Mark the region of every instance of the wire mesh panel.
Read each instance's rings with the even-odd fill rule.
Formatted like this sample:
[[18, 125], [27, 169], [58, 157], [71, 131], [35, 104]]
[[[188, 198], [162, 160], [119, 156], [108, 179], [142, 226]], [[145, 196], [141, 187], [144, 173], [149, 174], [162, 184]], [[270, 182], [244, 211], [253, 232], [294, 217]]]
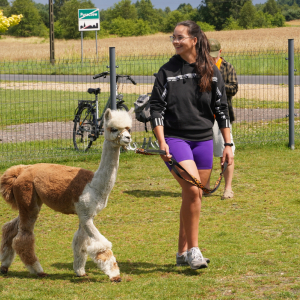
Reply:
[[[225, 53], [224, 58], [234, 66], [238, 75], [239, 89], [232, 101], [235, 113], [236, 119], [233, 125], [233, 130], [234, 138], [236, 143], [264, 143], [278, 141], [288, 142], [288, 124], [289, 102], [288, 85], [288, 64], [286, 51], [252, 51], [254, 52], [236, 53]], [[300, 79], [299, 75], [299, 50], [295, 52], [295, 63], [298, 67], [298, 69], [295, 73], [295, 112], [298, 111], [297, 115], [299, 121], [299, 103], [300, 89], [299, 84]]]
[[[68, 60], [56, 60], [55, 64], [45, 61], [26, 61], [0, 62], [0, 162], [24, 161], [44, 159], [54, 160], [100, 153], [103, 140], [103, 135], [94, 141], [88, 152], [79, 152], [75, 150], [72, 137], [74, 124], [75, 110], [78, 104], [78, 100], [94, 100], [95, 96], [87, 93], [88, 88], [102, 88], [99, 97], [99, 118], [109, 98], [110, 92], [109, 76], [93, 80], [93, 75], [109, 70], [109, 58], [102, 59]], [[239, 90], [232, 100], [236, 119], [233, 125], [233, 133], [234, 139], [237, 144], [247, 143], [288, 142], [288, 64], [286, 51], [267, 51], [249, 52], [241, 53], [222, 53], [225, 59], [233, 65], [238, 75]], [[129, 75], [133, 78], [137, 85], [124, 78], [120, 79], [118, 86], [118, 93], [123, 95], [124, 104], [130, 109], [140, 94], [151, 93], [155, 79], [153, 74], [157, 72], [161, 66], [169, 60], [170, 55], [160, 56], [140, 56], [116, 57], [117, 74]], [[295, 56], [295, 119], [295, 138], [300, 139], [300, 79], [299, 75], [300, 67], [299, 50], [295, 49]], [[150, 126], [139, 122], [135, 118], [135, 114], [131, 111], [133, 119], [132, 138], [135, 143], [141, 144], [150, 138], [154, 139]]]

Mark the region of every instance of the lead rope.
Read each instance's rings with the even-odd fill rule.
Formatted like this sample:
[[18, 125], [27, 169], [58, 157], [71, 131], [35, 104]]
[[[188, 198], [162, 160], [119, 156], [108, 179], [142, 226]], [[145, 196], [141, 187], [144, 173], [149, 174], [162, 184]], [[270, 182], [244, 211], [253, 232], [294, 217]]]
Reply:
[[[182, 179], [201, 189], [207, 194], [211, 194], [215, 192], [219, 187], [224, 173], [228, 165], [226, 161], [222, 167], [222, 171], [220, 174], [218, 179], [215, 184], [213, 189], [209, 189], [205, 188], [203, 184], [196, 178], [187, 171], [172, 157], [171, 158], [169, 162], [168, 162], [175, 174]], [[157, 154], [162, 155], [166, 155], [166, 152], [162, 150], [158, 150], [146, 149], [139, 148], [134, 151], [138, 154], [149, 155], [153, 155]], [[189, 180], [183, 177], [177, 169], [178, 168], [184, 171], [191, 179], [192, 180]]]

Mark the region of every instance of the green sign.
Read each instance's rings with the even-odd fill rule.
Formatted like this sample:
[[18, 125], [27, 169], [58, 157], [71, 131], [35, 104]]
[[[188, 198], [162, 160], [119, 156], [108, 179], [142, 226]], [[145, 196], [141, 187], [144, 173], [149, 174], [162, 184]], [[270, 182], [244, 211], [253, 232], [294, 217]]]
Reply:
[[99, 19], [99, 9], [79, 9], [78, 12], [78, 16], [79, 20], [86, 20], [95, 19]]
[[78, 9], [78, 27], [79, 31], [95, 31], [100, 29], [100, 20], [99, 9], [97, 8], [93, 8], [95, 9]]

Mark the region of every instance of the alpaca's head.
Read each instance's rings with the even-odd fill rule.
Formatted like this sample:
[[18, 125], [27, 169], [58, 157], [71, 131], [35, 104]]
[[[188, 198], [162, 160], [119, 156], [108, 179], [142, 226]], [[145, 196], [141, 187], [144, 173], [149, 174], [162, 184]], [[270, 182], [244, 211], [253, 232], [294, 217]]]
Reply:
[[131, 136], [129, 131], [132, 126], [132, 119], [129, 113], [125, 111], [117, 110], [112, 110], [108, 108], [104, 115], [104, 129], [105, 139], [114, 142], [115, 146], [126, 148], [131, 141]]

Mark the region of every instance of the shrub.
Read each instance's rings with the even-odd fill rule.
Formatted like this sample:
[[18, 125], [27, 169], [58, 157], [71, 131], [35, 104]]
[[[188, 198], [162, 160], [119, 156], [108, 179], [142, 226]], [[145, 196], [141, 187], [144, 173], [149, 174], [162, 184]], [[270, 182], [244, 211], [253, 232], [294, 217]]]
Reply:
[[215, 31], [215, 26], [209, 24], [205, 22], [197, 22], [197, 23], [200, 27], [202, 31], [207, 32], [211, 31]]
[[102, 22], [102, 28], [107, 31], [110, 33], [108, 34], [113, 34], [121, 37], [126, 36], [135, 36], [146, 35], [151, 33], [151, 29], [147, 21], [140, 20], [136, 20], [128, 19], [126, 20], [120, 17], [114, 19], [109, 22], [106, 21]]
[[238, 21], [233, 18], [234, 17], [231, 17], [227, 18], [225, 23], [223, 27], [223, 30], [239, 30], [243, 29], [243, 28], [239, 26]]

